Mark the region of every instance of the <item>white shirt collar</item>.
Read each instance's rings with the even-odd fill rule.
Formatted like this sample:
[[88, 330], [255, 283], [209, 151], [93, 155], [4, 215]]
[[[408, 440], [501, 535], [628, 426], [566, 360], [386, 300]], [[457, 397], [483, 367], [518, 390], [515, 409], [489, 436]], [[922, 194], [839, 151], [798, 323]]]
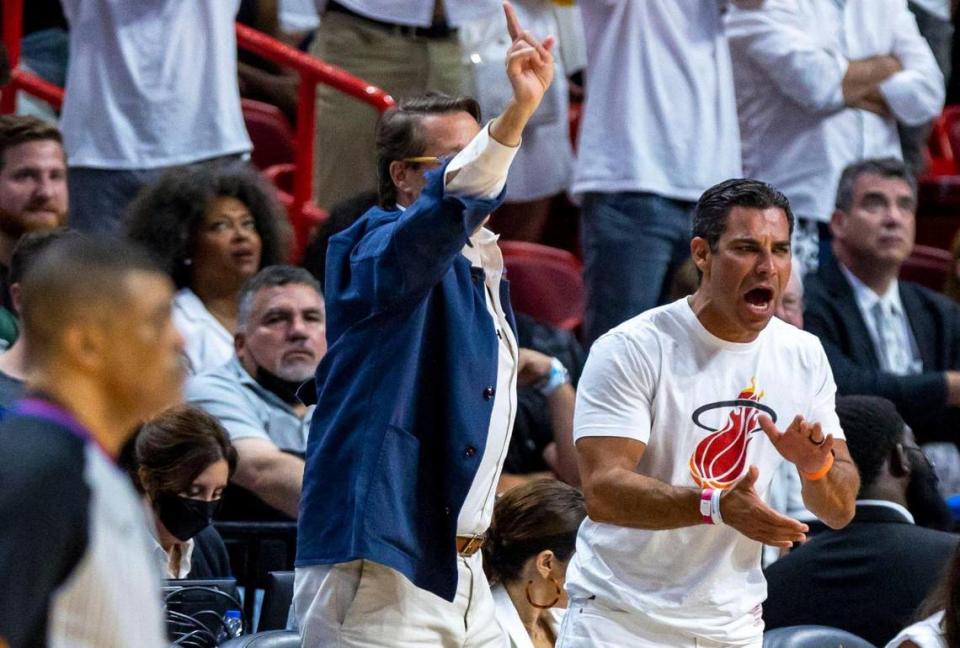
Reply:
[[856, 505], [879, 506], [889, 508], [899, 513], [911, 524], [915, 524], [914, 518], [907, 508], [897, 503], [888, 500], [866, 499], [856, 499]]
[[172, 573], [170, 566], [170, 557], [157, 540], [155, 527], [151, 524], [150, 526], [152, 545], [151, 549], [154, 559], [160, 568], [161, 572], [163, 578], [174, 579], [182, 579], [187, 577], [191, 569], [192, 554], [194, 549], [195, 543], [192, 538], [181, 544], [181, 554], [179, 563], [177, 573]]
[[893, 279], [883, 295], [879, 295], [866, 285], [843, 264], [838, 262], [839, 267], [853, 289], [856, 300], [864, 316], [871, 316], [876, 303], [884, 303], [898, 317], [904, 313], [899, 291], [898, 279]]
[[496, 619], [502, 630], [510, 640], [509, 646], [516, 648], [533, 648], [533, 644], [505, 587], [501, 584], [496, 584], [491, 589], [495, 610]]

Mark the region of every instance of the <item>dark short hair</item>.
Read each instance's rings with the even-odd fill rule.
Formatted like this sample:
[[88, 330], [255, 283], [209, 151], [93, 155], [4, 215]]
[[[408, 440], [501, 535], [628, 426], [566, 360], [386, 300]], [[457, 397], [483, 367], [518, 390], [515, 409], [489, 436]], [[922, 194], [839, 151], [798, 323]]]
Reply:
[[576, 489], [558, 480], [535, 480], [509, 490], [497, 499], [483, 549], [484, 568], [492, 582], [513, 582], [521, 577], [524, 563], [544, 550], [551, 550], [561, 562], [569, 560], [575, 549], [577, 530], [586, 516], [586, 505], [582, 494]]
[[253, 302], [257, 293], [264, 289], [289, 285], [304, 285], [314, 289], [322, 298], [323, 292], [321, 286], [314, 276], [303, 268], [287, 265], [277, 265], [264, 268], [246, 282], [239, 293], [238, 300], [237, 330], [245, 330], [252, 312]]
[[62, 135], [56, 127], [47, 122], [32, 116], [7, 114], [9, 115], [0, 115], [0, 170], [5, 165], [5, 154], [7, 149], [27, 142], [51, 140], [62, 145]]
[[759, 209], [779, 208], [784, 211], [788, 225], [788, 231], [792, 235], [794, 224], [794, 217], [788, 200], [785, 195], [770, 185], [760, 181], [751, 179], [730, 179], [710, 187], [702, 194], [695, 207], [692, 226], [692, 237], [700, 237], [706, 240], [712, 250], [716, 251], [718, 242], [725, 230], [730, 211], [735, 207], [743, 207]]
[[382, 208], [396, 207], [397, 191], [390, 174], [390, 164], [395, 161], [422, 155], [427, 146], [420, 128], [421, 118], [427, 115], [461, 112], [466, 112], [479, 122], [481, 118], [479, 103], [475, 99], [468, 97], [453, 97], [439, 93], [428, 93], [422, 96], [403, 99], [395, 106], [382, 114], [377, 124], [376, 141], [379, 201]]
[[227, 432], [215, 417], [196, 407], [181, 405], [167, 410], [143, 425], [135, 439], [135, 455], [137, 470], [134, 480], [142, 492], [153, 494], [164, 492], [176, 494], [188, 490], [193, 481], [212, 464], [222, 459], [226, 460], [230, 477], [235, 472], [237, 461], [237, 451], [231, 443]]
[[12, 285], [20, 282], [24, 274], [32, 264], [47, 247], [56, 242], [72, 236], [80, 236], [80, 232], [64, 227], [54, 229], [29, 232], [23, 235], [18, 241], [13, 251], [7, 278], [8, 284]]
[[162, 272], [151, 257], [144, 251], [131, 243], [110, 239], [97, 239], [77, 234], [51, 243], [30, 265], [20, 280], [22, 305], [21, 312], [24, 333], [30, 341], [26, 354], [33, 360], [49, 358], [59, 350], [59, 334], [67, 325], [86, 320], [93, 314], [103, 319], [105, 326], [111, 315], [124, 310], [131, 296], [123, 283], [132, 272], [155, 273], [162, 276]]
[[307, 270], [323, 285], [325, 280], [325, 266], [329, 240], [334, 235], [348, 228], [358, 219], [372, 207], [378, 203], [378, 193], [374, 191], [364, 191], [336, 203], [329, 211], [328, 217], [319, 227], [314, 237], [307, 246], [303, 254], [302, 266]]
[[836, 410], [852, 458], [860, 473], [860, 492], [863, 493], [873, 486], [879, 476], [883, 463], [891, 454], [897, 444], [903, 442], [904, 437], [905, 423], [892, 402], [883, 397], [858, 395], [836, 397]]
[[853, 202], [855, 185], [860, 176], [867, 174], [879, 176], [885, 178], [900, 178], [909, 185], [914, 196], [916, 196], [917, 188], [916, 180], [902, 161], [895, 158], [883, 158], [881, 159], [869, 159], [856, 162], [845, 167], [839, 179], [835, 206], [838, 210], [847, 212], [852, 208]]
[[244, 204], [252, 215], [261, 243], [261, 267], [281, 263], [289, 236], [289, 225], [272, 189], [259, 174], [244, 164], [231, 163], [177, 168], [166, 173], [157, 183], [144, 188], [129, 207], [126, 216], [127, 237], [150, 251], [179, 288], [190, 286], [191, 266], [188, 261], [193, 253], [195, 239], [208, 208], [215, 199], [225, 197], [233, 198]]

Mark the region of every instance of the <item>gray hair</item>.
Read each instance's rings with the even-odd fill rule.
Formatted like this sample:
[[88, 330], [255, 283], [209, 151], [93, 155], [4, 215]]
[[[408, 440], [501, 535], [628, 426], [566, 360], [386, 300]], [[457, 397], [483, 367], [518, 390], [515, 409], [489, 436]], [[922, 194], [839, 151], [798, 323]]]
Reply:
[[237, 331], [242, 332], [246, 330], [252, 312], [254, 298], [258, 292], [264, 289], [289, 285], [304, 285], [310, 287], [322, 296], [322, 289], [318, 281], [309, 272], [302, 268], [288, 265], [273, 265], [262, 269], [245, 283], [240, 292], [238, 299]]
[[856, 183], [860, 176], [867, 174], [879, 176], [885, 178], [898, 178], [903, 180], [910, 186], [912, 194], [916, 199], [917, 187], [916, 180], [902, 161], [895, 158], [884, 158], [880, 159], [867, 159], [848, 165], [843, 171], [839, 180], [835, 205], [838, 210], [848, 212], [853, 205], [854, 189]]

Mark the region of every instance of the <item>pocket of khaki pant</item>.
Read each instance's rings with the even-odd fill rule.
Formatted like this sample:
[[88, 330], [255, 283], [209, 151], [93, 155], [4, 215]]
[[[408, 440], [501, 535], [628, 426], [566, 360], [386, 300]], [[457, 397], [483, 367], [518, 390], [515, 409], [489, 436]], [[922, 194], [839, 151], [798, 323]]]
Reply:
[[336, 564], [335, 569], [339, 572], [336, 574], [335, 605], [336, 622], [342, 627], [346, 621], [351, 609], [354, 607], [363, 577], [365, 560], [357, 560], [347, 563]]

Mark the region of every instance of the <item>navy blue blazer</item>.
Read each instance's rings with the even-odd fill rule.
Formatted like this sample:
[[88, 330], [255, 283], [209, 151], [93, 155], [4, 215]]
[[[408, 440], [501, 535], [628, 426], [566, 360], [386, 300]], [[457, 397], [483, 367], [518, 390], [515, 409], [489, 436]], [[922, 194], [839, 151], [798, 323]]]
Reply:
[[857, 504], [854, 519], [841, 530], [827, 530], [815, 536], [769, 566], [765, 573], [769, 595], [763, 606], [763, 616], [767, 629], [806, 624], [823, 625], [840, 628], [863, 638], [878, 646], [884, 646], [904, 627], [909, 624], [918, 606], [937, 582], [951, 558], [958, 543], [958, 535], [912, 525], [898, 512], [882, 506]]
[[936, 440], [954, 440], [954, 430], [960, 419], [958, 409], [946, 407], [947, 389], [943, 371], [960, 368], [960, 307], [944, 296], [911, 282], [899, 281], [900, 296], [921, 356], [922, 374], [906, 376], [899, 376], [883, 371], [851, 287], [833, 258], [806, 280], [804, 328], [820, 339], [830, 362], [839, 394], [867, 394], [885, 397], [893, 402], [921, 442]]
[[[418, 200], [404, 211], [372, 208], [354, 225], [331, 239], [327, 255], [326, 294], [328, 351], [316, 374], [318, 401], [309, 436], [298, 529], [297, 566], [339, 563], [362, 558], [382, 563], [404, 574], [417, 586], [452, 601], [457, 587], [455, 535], [458, 515], [480, 463], [488, 431], [496, 385], [498, 342], [486, 304], [482, 269], [473, 268], [461, 252], [469, 237], [503, 199], [474, 199], [443, 195], [441, 170], [428, 174], [428, 183]], [[501, 302], [515, 331], [506, 282], [501, 282]]]

